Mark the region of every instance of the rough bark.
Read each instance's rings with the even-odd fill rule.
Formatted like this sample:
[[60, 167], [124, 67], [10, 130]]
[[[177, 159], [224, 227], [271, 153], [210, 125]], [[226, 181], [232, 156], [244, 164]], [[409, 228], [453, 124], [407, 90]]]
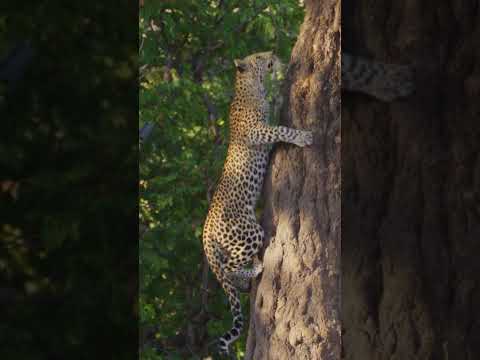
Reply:
[[479, 41], [480, 37], [479, 7], [477, 1], [405, 1], [399, 2], [366, 0], [361, 2], [344, 1], [342, 18], [343, 48], [351, 52], [394, 63], [413, 63], [417, 70], [417, 91], [411, 98], [388, 105], [357, 95], [342, 95], [342, 318], [344, 359], [475, 359], [480, 352], [479, 283], [473, 278], [479, 271], [478, 255], [480, 248], [479, 205], [480, 165], [479, 97], [480, 91]]
[[301, 148], [285, 144], [276, 145], [271, 160], [271, 170], [265, 182], [263, 225], [266, 233], [266, 245], [263, 258], [265, 267], [258, 288], [254, 287], [251, 296], [251, 313], [246, 355], [245, 359], [312, 359], [335, 360], [340, 358], [340, 206], [340, 31], [340, 0], [306, 1], [306, 14], [298, 40], [293, 50], [286, 81], [285, 102], [281, 117], [281, 123], [291, 127], [312, 129], [314, 133], [314, 143], [311, 147]]

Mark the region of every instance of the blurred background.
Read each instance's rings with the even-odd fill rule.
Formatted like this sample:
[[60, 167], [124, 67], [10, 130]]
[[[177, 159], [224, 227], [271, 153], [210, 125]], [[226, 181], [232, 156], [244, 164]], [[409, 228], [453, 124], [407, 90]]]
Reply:
[[138, 255], [137, 251], [138, 141], [138, 90], [137, 5], [128, 0], [72, 3], [59, 1], [13, 2], [3, 3], [0, 17], [0, 359], [83, 359], [95, 357], [122, 359], [136, 358], [138, 349], [137, 314]]

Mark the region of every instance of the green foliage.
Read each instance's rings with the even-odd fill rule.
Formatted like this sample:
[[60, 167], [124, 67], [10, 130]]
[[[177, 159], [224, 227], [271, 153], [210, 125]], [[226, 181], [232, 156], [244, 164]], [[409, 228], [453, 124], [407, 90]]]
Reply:
[[[140, 128], [147, 122], [154, 122], [157, 128], [142, 149], [140, 168], [140, 222], [144, 227], [140, 239], [140, 313], [141, 341], [143, 346], [142, 359], [190, 358], [211, 353], [204, 347], [231, 326], [231, 319], [225, 297], [213, 279], [203, 285], [208, 287], [208, 303], [202, 303], [202, 282], [203, 264], [201, 240], [202, 226], [208, 207], [208, 199], [221, 170], [227, 144], [227, 126], [228, 106], [233, 94], [233, 60], [255, 52], [273, 50], [286, 64], [304, 13], [298, 1], [291, 0], [281, 1], [147, 1], [140, 12], [139, 24], [140, 62]], [[194, 323], [193, 319], [207, 309], [210, 316], [208, 323]], [[245, 343], [244, 337], [236, 345], [237, 355], [241, 358]], [[186, 333], [189, 326], [194, 328], [195, 337]], [[159, 349], [152, 351], [152, 343]]]

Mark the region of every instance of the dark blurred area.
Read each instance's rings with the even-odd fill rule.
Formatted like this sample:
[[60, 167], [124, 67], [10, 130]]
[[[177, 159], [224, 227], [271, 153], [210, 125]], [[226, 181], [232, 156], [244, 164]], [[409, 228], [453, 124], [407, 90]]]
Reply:
[[478, 2], [470, 1], [435, 2], [423, 0], [410, 3], [369, 0], [358, 2], [346, 0], [342, 2], [342, 49], [387, 63], [410, 65], [415, 69], [415, 90], [412, 95], [389, 105], [355, 94], [342, 94], [342, 344], [345, 359], [477, 359], [480, 353], [479, 279], [480, 269], [480, 155], [479, 99], [480, 91], [480, 49], [478, 45], [480, 30]]
[[39, 1], [2, 6], [0, 17], [0, 117], [1, 121], [0, 172], [0, 359], [64, 359], [108, 357], [118, 359], [137, 357], [137, 267], [138, 124], [137, 58], [138, 54], [138, 4], [130, 1], [82, 2]]

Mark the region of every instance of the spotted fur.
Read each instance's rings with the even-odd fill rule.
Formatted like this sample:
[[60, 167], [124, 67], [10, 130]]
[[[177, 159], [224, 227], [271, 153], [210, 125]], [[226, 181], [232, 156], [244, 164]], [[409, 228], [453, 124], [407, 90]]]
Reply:
[[[251, 55], [241, 60], [235, 60], [236, 72], [235, 95], [230, 107], [230, 132], [229, 145], [223, 171], [210, 205], [203, 232], [203, 245], [211, 269], [227, 294], [233, 319], [233, 327], [219, 339], [220, 352], [228, 354], [230, 344], [238, 338], [243, 328], [243, 319], [239, 297], [239, 290], [246, 290], [252, 278], [261, 273], [263, 266], [256, 256], [263, 244], [264, 231], [255, 218], [255, 205], [260, 194], [267, 167], [270, 144], [281, 141], [304, 147], [312, 143], [312, 135], [310, 131], [298, 130], [281, 126], [270, 126], [267, 122], [269, 107], [267, 100], [264, 82], [267, 75], [278, 61], [271, 51]], [[248, 267], [254, 261], [253, 268]]]
[[342, 89], [344, 90], [364, 93], [374, 97], [379, 100], [387, 102], [410, 95], [414, 91], [413, 71], [411, 67], [407, 65], [387, 64], [366, 59], [362, 57], [354, 56], [346, 53], [342, 53], [341, 63]]

